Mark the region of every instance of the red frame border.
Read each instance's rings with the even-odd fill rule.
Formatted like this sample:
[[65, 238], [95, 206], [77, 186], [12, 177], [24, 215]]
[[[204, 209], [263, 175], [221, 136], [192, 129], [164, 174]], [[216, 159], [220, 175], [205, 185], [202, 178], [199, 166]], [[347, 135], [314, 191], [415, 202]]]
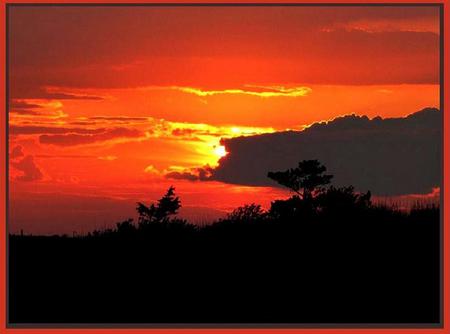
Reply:
[[444, 25], [443, 29], [444, 41], [441, 66], [443, 74], [441, 84], [445, 85], [440, 107], [443, 112], [444, 125], [443, 138], [443, 201], [441, 209], [443, 213], [443, 226], [442, 230], [443, 250], [443, 328], [399, 328], [392, 329], [370, 328], [309, 329], [305, 328], [297, 329], [279, 329], [275, 328], [265, 329], [210, 329], [206, 328], [192, 329], [146, 329], [124, 328], [84, 329], [78, 328], [62, 329], [56, 328], [52, 329], [46, 328], [39, 329], [25, 328], [7, 328], [6, 309], [6, 208], [6, 188], [7, 184], [6, 153], [7, 146], [6, 137], [6, 9], [6, 4], [35, 3], [125, 3], [129, 2], [136, 3], [247, 3], [274, 3], [274, 0], [173, 0], [134, 0], [128, 1], [118, 0], [1, 0], [0, 15], [1, 19], [0, 30], [0, 61], [1, 65], [0, 102], [4, 109], [0, 107], [0, 226], [0, 333], [76, 333], [80, 332], [93, 333], [149, 333], [160, 334], [175, 333], [192, 334], [201, 332], [206, 333], [225, 333], [229, 332], [247, 334], [263, 333], [267, 334], [284, 333], [312, 333], [316, 334], [349, 333], [392, 333], [396, 334], [413, 333], [439, 334], [450, 333], [450, 291], [449, 287], [450, 279], [450, 265], [449, 261], [450, 249], [450, 228], [449, 224], [450, 192], [449, 180], [450, 148], [450, 115], [445, 112], [444, 107], [450, 105], [449, 96], [449, 75], [448, 66], [444, 59], [450, 59], [448, 44], [446, 40], [450, 34], [449, 26], [450, 16], [448, 0], [425, 0], [419, 1], [397, 0], [393, 1], [383, 0], [281, 0], [282, 3], [307, 3], [346, 4], [359, 3], [376, 4], [381, 3], [412, 4], [443, 4]]

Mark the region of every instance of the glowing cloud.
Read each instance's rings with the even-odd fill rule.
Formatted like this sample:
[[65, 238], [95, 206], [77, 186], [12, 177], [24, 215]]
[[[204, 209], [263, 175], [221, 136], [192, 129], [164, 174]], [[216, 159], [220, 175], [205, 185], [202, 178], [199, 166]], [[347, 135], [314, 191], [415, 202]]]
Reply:
[[118, 157], [116, 156], [110, 155], [106, 155], [108, 156], [99, 156], [98, 159], [100, 160], [109, 161], [113, 161], [118, 159]]
[[239, 94], [263, 97], [302, 97], [307, 95], [313, 90], [308, 87], [296, 87], [288, 88], [281, 86], [253, 86], [247, 85], [245, 89], [235, 89], [213, 90], [203, 90], [199, 88], [187, 87], [181, 87], [175, 86], [170, 88], [187, 93], [194, 94], [201, 97], [205, 97], [209, 96], [225, 94]]
[[159, 170], [152, 165], [147, 166], [144, 170], [145, 173], [148, 173], [152, 175], [159, 175], [161, 174]]

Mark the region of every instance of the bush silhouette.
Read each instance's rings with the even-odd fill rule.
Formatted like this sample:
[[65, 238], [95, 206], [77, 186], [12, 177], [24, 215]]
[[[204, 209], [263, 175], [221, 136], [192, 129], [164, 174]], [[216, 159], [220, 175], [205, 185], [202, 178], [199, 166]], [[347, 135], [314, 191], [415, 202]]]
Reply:
[[265, 213], [261, 206], [254, 203], [250, 204], [247, 204], [243, 206], [237, 208], [227, 215], [227, 220], [238, 222], [250, 222], [260, 220], [264, 218], [265, 217]]
[[353, 186], [350, 186], [338, 188], [332, 186], [320, 193], [315, 199], [318, 210], [325, 214], [345, 214], [351, 210], [361, 210], [366, 209], [371, 206], [371, 195], [370, 191], [364, 194], [360, 194], [356, 193]]
[[117, 231], [119, 234], [128, 235], [133, 233], [136, 231], [136, 227], [133, 224], [133, 219], [130, 218], [122, 222], [116, 224]]

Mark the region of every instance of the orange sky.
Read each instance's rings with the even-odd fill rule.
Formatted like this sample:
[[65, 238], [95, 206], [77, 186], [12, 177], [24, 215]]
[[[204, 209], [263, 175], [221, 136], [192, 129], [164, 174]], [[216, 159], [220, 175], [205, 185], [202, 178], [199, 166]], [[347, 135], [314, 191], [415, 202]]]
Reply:
[[[10, 7], [9, 19], [10, 101], [10, 174], [12, 207], [31, 197], [53, 198], [71, 196], [67, 209], [73, 222], [82, 218], [93, 223], [82, 228], [107, 224], [94, 210], [88, 216], [82, 206], [75, 205], [93, 197], [132, 202], [156, 200], [171, 183], [175, 185], [185, 207], [214, 209], [219, 214], [244, 203], [256, 201], [267, 206], [273, 198], [287, 195], [281, 189], [246, 187], [210, 182], [166, 179], [166, 174], [175, 171], [192, 171], [205, 165], [215, 167], [226, 154], [219, 139], [292, 129], [300, 130], [309, 124], [347, 114], [388, 117], [402, 117], [426, 107], [439, 107], [439, 7], [112, 7], [21, 7]], [[22, 228], [35, 232], [70, 231], [73, 226], [62, 226], [54, 216], [52, 226], [44, 226], [50, 210], [50, 206], [39, 213], [17, 216], [11, 211], [13, 231]], [[132, 205], [130, 211], [119, 215], [119, 219], [134, 215]]]

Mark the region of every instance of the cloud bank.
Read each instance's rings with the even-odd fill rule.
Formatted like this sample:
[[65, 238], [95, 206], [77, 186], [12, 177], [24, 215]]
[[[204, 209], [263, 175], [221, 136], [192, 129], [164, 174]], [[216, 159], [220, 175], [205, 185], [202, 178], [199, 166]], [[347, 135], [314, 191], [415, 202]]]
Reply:
[[36, 181], [43, 179], [43, 174], [40, 168], [36, 164], [32, 155], [28, 155], [23, 158], [17, 161], [11, 161], [11, 165], [23, 174], [17, 176], [15, 179], [19, 181], [23, 181], [27, 182]]
[[267, 172], [283, 170], [297, 165], [299, 161], [306, 159], [317, 159], [327, 166], [329, 173], [334, 174], [333, 185], [353, 185], [359, 191], [371, 190], [374, 194], [383, 196], [428, 193], [435, 187], [439, 187], [442, 161], [441, 152], [442, 113], [436, 108], [427, 108], [406, 117], [385, 119], [378, 117], [371, 119], [365, 116], [343, 116], [326, 123], [317, 123], [302, 131], [291, 131], [221, 140], [229, 154], [220, 160], [220, 165], [212, 171], [209, 179], [236, 184], [256, 186], [275, 186], [274, 182], [267, 178]]

